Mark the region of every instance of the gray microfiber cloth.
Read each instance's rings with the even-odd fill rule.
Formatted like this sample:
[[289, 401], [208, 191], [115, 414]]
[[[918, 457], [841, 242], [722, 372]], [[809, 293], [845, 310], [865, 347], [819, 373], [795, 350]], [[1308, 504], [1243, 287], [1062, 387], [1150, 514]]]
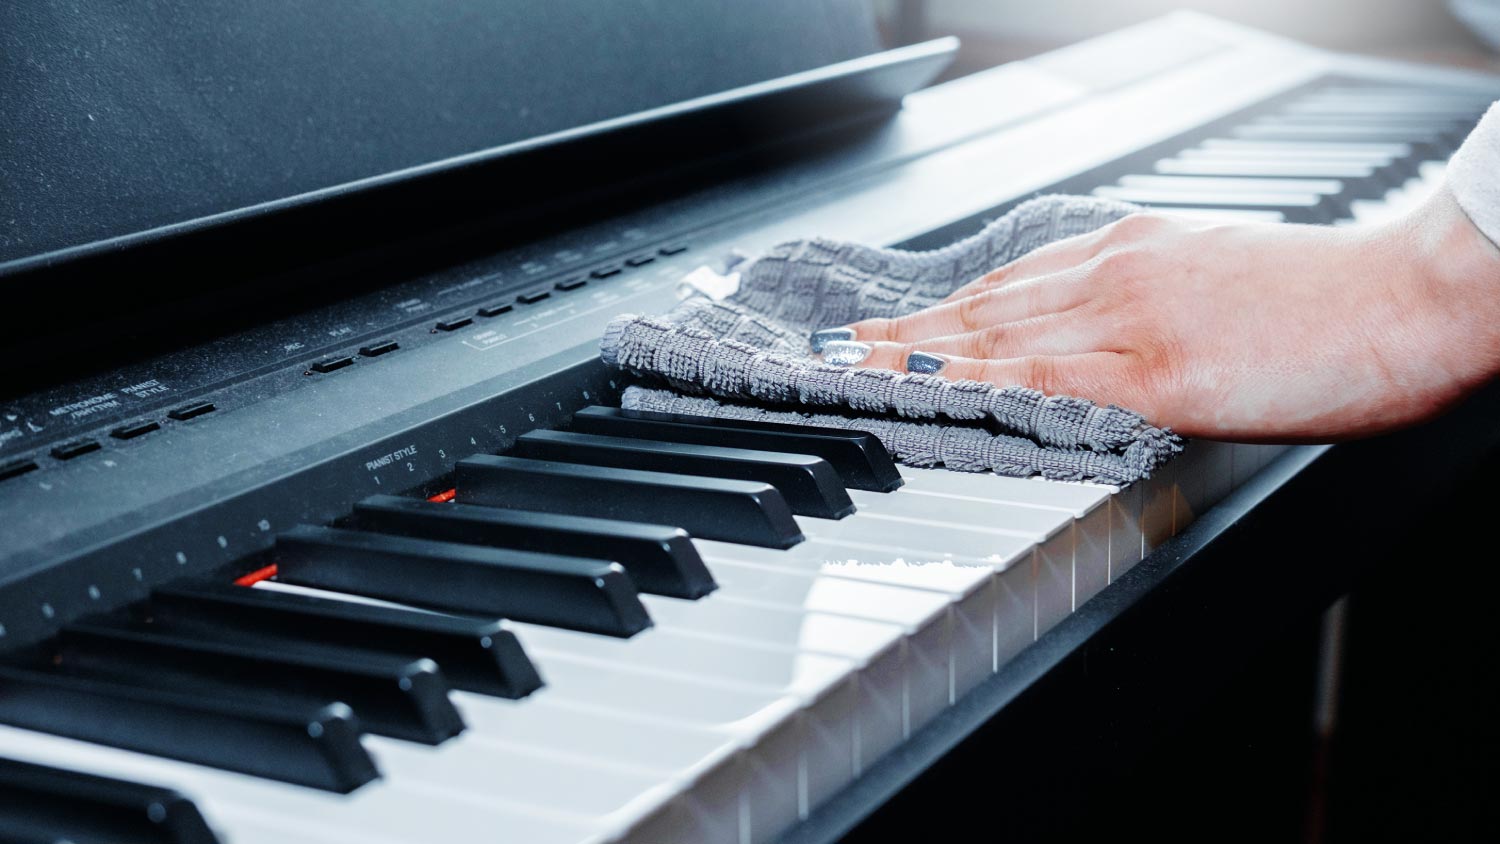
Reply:
[[1182, 449], [1182, 439], [1127, 410], [1026, 388], [875, 369], [852, 369], [824, 363], [815, 357], [807, 340], [812, 331], [875, 317], [896, 317], [936, 304], [958, 287], [1048, 242], [1090, 231], [1139, 209], [1133, 205], [1082, 197], [1047, 196], [1023, 203], [973, 236], [936, 251], [908, 252], [819, 239], [786, 242], [735, 268], [740, 275], [738, 290], [720, 301], [695, 296], [661, 317], [623, 315], [609, 324], [601, 345], [602, 360], [648, 381], [625, 391], [622, 404], [629, 409], [851, 428], [872, 432], [902, 463], [1008, 475], [1127, 484], [1146, 476]]

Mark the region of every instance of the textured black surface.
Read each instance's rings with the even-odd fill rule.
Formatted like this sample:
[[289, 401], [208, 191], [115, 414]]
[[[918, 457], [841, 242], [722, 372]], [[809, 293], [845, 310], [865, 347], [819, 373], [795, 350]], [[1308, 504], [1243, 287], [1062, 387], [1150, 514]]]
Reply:
[[[866, 2], [858, 0], [550, 0], [544, 3], [484, 0], [426, 3], [193, 0], [154, 3], [46, 1], [0, 5], [0, 262], [243, 208], [833, 63], [873, 52], [878, 47]], [[777, 49], [740, 49], [746, 41]]]

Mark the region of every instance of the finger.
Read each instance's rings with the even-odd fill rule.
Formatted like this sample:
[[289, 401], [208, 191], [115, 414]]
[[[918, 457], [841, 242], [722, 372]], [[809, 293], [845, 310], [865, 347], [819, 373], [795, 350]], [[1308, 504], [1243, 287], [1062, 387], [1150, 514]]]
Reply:
[[1086, 398], [1101, 404], [1115, 404], [1141, 410], [1145, 409], [1144, 397], [1135, 395], [1127, 376], [1125, 355], [1113, 352], [1092, 352], [1087, 354], [1054, 356], [1040, 355], [990, 360], [948, 356], [931, 356], [939, 359], [941, 366], [937, 371], [945, 378], [972, 380], [991, 383], [998, 387], [1023, 386], [1051, 395], [1068, 395]]
[[1012, 261], [962, 286], [946, 297], [943, 302], [953, 302], [1014, 283], [1063, 271], [1087, 262], [1095, 257], [1105, 247], [1104, 228], [1043, 245]]
[[855, 339], [867, 342], [887, 341], [912, 343], [932, 338], [971, 333], [995, 326], [1063, 312], [1082, 304], [1088, 297], [1085, 271], [1075, 267], [1050, 275], [981, 292], [971, 297], [941, 304], [894, 319], [874, 319], [851, 324], [846, 330], [849, 334], [835, 339]]
[[915, 352], [924, 351], [948, 356], [977, 359], [1017, 357], [1031, 355], [1070, 355], [1098, 351], [1107, 347], [1104, 326], [1067, 315], [1054, 315], [1021, 322], [1004, 324], [982, 331], [927, 339], [914, 343], [882, 341], [837, 341], [828, 343], [821, 354], [825, 362], [848, 366], [891, 369], [909, 371], [908, 357]]

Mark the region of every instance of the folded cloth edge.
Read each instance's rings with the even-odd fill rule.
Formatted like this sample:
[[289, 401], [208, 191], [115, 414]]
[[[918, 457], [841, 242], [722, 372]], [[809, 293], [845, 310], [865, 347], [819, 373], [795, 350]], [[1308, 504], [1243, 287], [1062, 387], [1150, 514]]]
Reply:
[[1041, 447], [1024, 438], [991, 433], [975, 426], [885, 418], [810, 412], [804, 409], [772, 408], [734, 404], [705, 396], [687, 396], [664, 389], [635, 385], [626, 388], [622, 396], [622, 407], [633, 410], [681, 414], [725, 419], [783, 423], [863, 431], [873, 434], [899, 462], [917, 466], [943, 466], [958, 471], [989, 471], [1012, 477], [1040, 476], [1050, 480], [1093, 482], [1124, 486], [1146, 477], [1181, 448], [1180, 442], [1163, 442], [1155, 435], [1148, 435], [1119, 453]]

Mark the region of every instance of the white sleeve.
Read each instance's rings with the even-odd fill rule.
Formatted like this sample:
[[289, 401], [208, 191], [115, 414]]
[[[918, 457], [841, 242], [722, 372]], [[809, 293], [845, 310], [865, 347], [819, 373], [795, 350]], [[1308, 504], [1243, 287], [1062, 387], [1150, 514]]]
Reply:
[[1500, 246], [1500, 103], [1495, 103], [1488, 111], [1452, 159], [1446, 171], [1447, 184], [1461, 207], [1481, 231], [1493, 242]]

